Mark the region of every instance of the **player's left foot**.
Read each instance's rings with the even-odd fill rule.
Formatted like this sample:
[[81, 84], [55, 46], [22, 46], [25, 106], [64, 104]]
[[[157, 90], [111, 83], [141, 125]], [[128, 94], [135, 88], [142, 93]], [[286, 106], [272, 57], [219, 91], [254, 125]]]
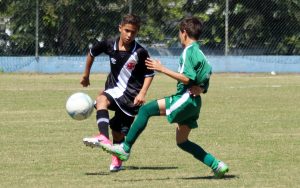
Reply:
[[226, 172], [227, 173], [229, 170], [228, 165], [221, 161], [218, 162], [218, 166], [214, 171], [213, 169], [214, 175], [216, 178], [223, 178]]

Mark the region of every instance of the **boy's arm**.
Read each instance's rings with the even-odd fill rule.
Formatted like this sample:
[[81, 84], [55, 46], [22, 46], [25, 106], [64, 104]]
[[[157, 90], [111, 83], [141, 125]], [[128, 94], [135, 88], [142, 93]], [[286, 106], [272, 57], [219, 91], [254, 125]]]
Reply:
[[134, 105], [141, 105], [145, 103], [145, 97], [148, 90], [150, 86], [153, 79], [153, 77], [145, 77], [143, 86], [142, 87], [142, 88], [137, 96], [135, 97], [134, 101]]
[[[183, 74], [176, 72], [173, 71], [165, 67], [157, 60], [147, 59], [146, 61], [146, 65], [148, 69], [155, 70], [163, 73], [170, 77], [182, 82], [183, 83], [187, 85], [190, 81], [190, 79]], [[197, 96], [201, 94], [202, 93], [204, 93], [205, 89], [202, 87], [195, 85], [194, 85], [189, 88], [189, 93], [193, 96]]]
[[184, 75], [180, 73], [176, 72], [173, 71], [165, 67], [161, 64], [159, 60], [154, 60], [149, 58], [145, 61], [148, 69], [158, 71], [172, 78], [177, 80], [178, 81], [182, 82], [182, 83], [187, 85], [189, 83], [190, 79]]
[[80, 83], [83, 87], [88, 87], [86, 86], [90, 85], [89, 77], [91, 68], [93, 64], [94, 60], [94, 58], [95, 57], [91, 56], [90, 52], [88, 52], [86, 60], [86, 64], [84, 72], [82, 77]]
[[80, 84], [84, 87], [88, 87], [86, 86], [90, 85], [90, 81], [89, 79], [91, 67], [92, 67], [95, 57], [104, 52], [109, 48], [109, 45], [110, 41], [104, 40], [99, 42], [98, 42], [93, 45], [93, 46], [89, 51], [86, 58], [86, 62], [85, 69], [83, 73], [83, 75], [81, 79]]

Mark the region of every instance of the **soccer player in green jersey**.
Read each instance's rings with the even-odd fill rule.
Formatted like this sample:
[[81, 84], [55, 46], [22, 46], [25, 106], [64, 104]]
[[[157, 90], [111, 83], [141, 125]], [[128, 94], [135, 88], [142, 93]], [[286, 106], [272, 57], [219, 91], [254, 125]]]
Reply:
[[173, 95], [149, 102], [140, 108], [138, 113], [125, 140], [122, 144], [112, 146], [101, 142], [100, 145], [103, 149], [114, 155], [118, 156], [121, 160], [126, 161], [129, 157], [131, 148], [140, 134], [145, 128], [150, 117], [153, 116], [167, 116], [167, 120], [171, 123], [177, 123], [176, 130], [176, 141], [179, 148], [191, 154], [197, 159], [212, 169], [216, 177], [221, 178], [230, 170], [227, 165], [213, 156], [212, 154], [208, 153], [200, 146], [187, 139], [191, 130], [198, 127], [197, 120], [199, 116], [201, 105], [201, 98], [200, 93], [206, 93], [208, 89], [211, 72], [211, 67], [202, 51], [200, 49], [200, 44], [197, 42], [200, 37], [203, 25], [201, 21], [194, 17], [190, 17], [183, 19], [179, 26], [179, 37], [184, 50], [180, 57], [179, 68], [177, 73], [164, 67], [158, 60], [148, 59], [146, 61], [146, 65], [148, 69], [158, 71], [178, 81], [177, 86], [177, 92]]

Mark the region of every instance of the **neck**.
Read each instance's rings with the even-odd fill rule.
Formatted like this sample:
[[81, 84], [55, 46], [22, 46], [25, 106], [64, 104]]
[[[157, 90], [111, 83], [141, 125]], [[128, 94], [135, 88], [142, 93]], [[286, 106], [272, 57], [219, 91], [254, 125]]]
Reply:
[[190, 39], [188, 38], [185, 43], [185, 46], [189, 46], [190, 45], [194, 42], [196, 42], [196, 40], [192, 39]]
[[130, 44], [126, 44], [124, 43], [120, 40], [119, 39], [118, 46], [120, 51], [129, 51], [130, 50], [131, 42]]
[[193, 39], [187, 38], [184, 44], [185, 48], [186, 47], [190, 45], [194, 42], [195, 42], [197, 41]]

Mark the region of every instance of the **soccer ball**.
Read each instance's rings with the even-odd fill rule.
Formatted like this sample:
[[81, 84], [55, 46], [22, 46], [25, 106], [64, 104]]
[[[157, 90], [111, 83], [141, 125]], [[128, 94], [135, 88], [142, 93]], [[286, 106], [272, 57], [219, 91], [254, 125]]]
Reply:
[[73, 94], [68, 98], [68, 99], [66, 103], [66, 110], [67, 112], [70, 116], [71, 117], [76, 120], [82, 120], [86, 119], [91, 115], [93, 111], [94, 105], [93, 101], [90, 96], [82, 92], [78, 92]]

